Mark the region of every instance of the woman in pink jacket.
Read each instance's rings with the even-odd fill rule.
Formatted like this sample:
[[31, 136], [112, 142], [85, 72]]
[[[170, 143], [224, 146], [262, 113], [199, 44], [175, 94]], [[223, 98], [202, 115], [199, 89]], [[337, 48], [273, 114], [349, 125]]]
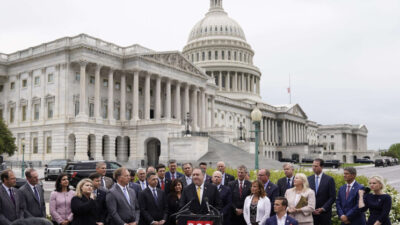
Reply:
[[75, 192], [69, 189], [69, 182], [67, 174], [60, 174], [57, 179], [55, 184], [56, 190], [51, 193], [50, 198], [50, 215], [51, 213], [53, 223], [57, 225], [67, 225], [73, 220], [73, 215], [71, 209], [71, 199], [75, 196]]

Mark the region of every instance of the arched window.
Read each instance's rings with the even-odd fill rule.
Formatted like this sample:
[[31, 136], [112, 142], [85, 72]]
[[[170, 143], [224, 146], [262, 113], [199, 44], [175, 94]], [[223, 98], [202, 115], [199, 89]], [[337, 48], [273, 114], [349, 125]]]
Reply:
[[231, 51], [228, 51], [228, 60], [231, 60]]
[[202, 52], [202, 61], [205, 61], [205, 52]]
[[225, 56], [224, 51], [221, 51], [221, 56], [223, 61], [225, 58]]
[[218, 51], [215, 51], [215, 60], [218, 60]]
[[208, 60], [211, 60], [212, 56], [212, 52], [210, 50], [208, 53]]

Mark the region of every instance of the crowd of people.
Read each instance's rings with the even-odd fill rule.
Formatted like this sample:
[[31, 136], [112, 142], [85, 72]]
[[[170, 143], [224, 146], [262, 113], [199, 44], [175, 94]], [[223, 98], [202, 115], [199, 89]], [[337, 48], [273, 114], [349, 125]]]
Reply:
[[[267, 168], [258, 170], [256, 181], [250, 181], [248, 169], [243, 164], [237, 168], [237, 179], [226, 173], [224, 162], [218, 162], [216, 171], [210, 176], [206, 174], [207, 164], [202, 162], [196, 169], [190, 162], [182, 165], [183, 174], [177, 172], [177, 161], [170, 160], [167, 166], [160, 164], [155, 167], [140, 168], [135, 171], [122, 167], [115, 170], [113, 179], [106, 176], [106, 164], [100, 161], [96, 167], [96, 172], [78, 183], [75, 191], [70, 189], [68, 174], [60, 174], [55, 183], [55, 190], [50, 194], [49, 209], [53, 225], [176, 225], [178, 220], [176, 213], [183, 208], [194, 214], [207, 214], [217, 211], [221, 216], [224, 225], [327, 225], [332, 224], [332, 206], [336, 201], [336, 210], [342, 224], [366, 225], [391, 225], [389, 217], [392, 201], [390, 195], [384, 193], [385, 185], [381, 176], [369, 177], [369, 189], [354, 181], [358, 172], [352, 167], [344, 168], [343, 176], [345, 183], [336, 194], [335, 182], [333, 178], [323, 172], [324, 164], [323, 159], [314, 159], [312, 166], [314, 174], [308, 177], [302, 173], [295, 174], [293, 165], [289, 163], [284, 164], [283, 168], [285, 175], [275, 184], [270, 181], [270, 172]], [[27, 182], [19, 190], [15, 189], [16, 177], [11, 169], [1, 172], [0, 199], [0, 225], [9, 225], [18, 219], [29, 218], [46, 218], [46, 207], [43, 190], [39, 183], [38, 171], [31, 168], [25, 171]], [[366, 221], [365, 213], [369, 209], [369, 217]]]

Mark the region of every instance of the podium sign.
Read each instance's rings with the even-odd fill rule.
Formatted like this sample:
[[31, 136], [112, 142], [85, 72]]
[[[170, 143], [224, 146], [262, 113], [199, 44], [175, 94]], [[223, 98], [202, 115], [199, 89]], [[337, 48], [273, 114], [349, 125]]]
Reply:
[[177, 225], [222, 225], [221, 216], [213, 215], [208, 215], [190, 214], [182, 214], [178, 216], [178, 221]]
[[188, 220], [187, 223], [187, 225], [213, 225], [213, 221], [200, 221]]

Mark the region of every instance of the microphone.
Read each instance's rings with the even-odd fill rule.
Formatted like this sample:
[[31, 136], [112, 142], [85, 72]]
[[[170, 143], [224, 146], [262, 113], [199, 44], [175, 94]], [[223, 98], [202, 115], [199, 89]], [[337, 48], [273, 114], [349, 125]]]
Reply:
[[207, 208], [209, 214], [210, 212], [210, 206], [208, 202], [208, 197], [204, 197], [204, 201], [205, 201]]
[[179, 211], [183, 211], [185, 209], [189, 207], [187, 206], [191, 206], [190, 205], [194, 199], [193, 197], [189, 202], [182, 207]]

